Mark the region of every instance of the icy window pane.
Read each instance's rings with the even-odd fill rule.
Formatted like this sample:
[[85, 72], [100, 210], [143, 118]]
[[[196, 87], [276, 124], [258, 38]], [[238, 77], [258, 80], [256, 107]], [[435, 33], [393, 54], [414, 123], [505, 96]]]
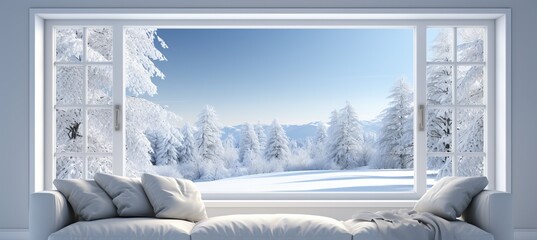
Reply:
[[427, 28], [427, 62], [453, 62], [453, 28]]
[[59, 28], [55, 30], [56, 44], [56, 61], [61, 62], [81, 62], [83, 57], [83, 28]]
[[84, 137], [84, 124], [81, 109], [56, 109], [56, 152], [83, 152]]
[[484, 66], [458, 66], [457, 69], [457, 100], [458, 104], [465, 105], [476, 105], [483, 104], [483, 95]]
[[484, 157], [471, 157], [465, 156], [463, 157], [459, 157], [458, 167], [458, 171], [457, 175], [460, 176], [483, 176], [484, 174]]
[[89, 156], [91, 157], [87, 157], [88, 167], [88, 177], [89, 179], [93, 179], [94, 175], [97, 173], [103, 173], [112, 174], [112, 157], [110, 156]]
[[113, 113], [112, 109], [92, 109], [87, 111], [88, 123], [88, 152], [93, 152], [108, 153], [112, 152], [113, 125]]
[[88, 66], [88, 89], [87, 98], [88, 104], [99, 104], [112, 105], [112, 84], [113, 86], [112, 77], [112, 66]]
[[83, 87], [85, 75], [84, 72], [84, 67], [80, 66], [57, 66], [56, 69], [56, 104], [66, 105], [73, 104], [82, 104], [84, 93], [84, 89]]
[[427, 82], [427, 100], [428, 104], [437, 105], [447, 105], [452, 104], [452, 92], [453, 70], [453, 66], [432, 65], [428, 65], [426, 74]]
[[458, 152], [484, 152], [484, 108], [468, 108], [466, 109], [460, 109], [457, 116], [458, 120], [457, 129], [457, 148]]
[[59, 156], [61, 157], [56, 157], [56, 178], [61, 179], [78, 179], [83, 177], [83, 159], [79, 157], [71, 156]]
[[88, 28], [87, 31], [88, 35], [87, 52], [87, 61], [93, 62], [97, 62], [112, 61], [112, 48], [113, 44], [112, 35], [112, 28], [108, 27], [102, 28]]
[[428, 157], [427, 164], [427, 187], [429, 188], [433, 186], [437, 181], [444, 177], [451, 176], [452, 174], [452, 157], [448, 156], [436, 156], [432, 157]]
[[457, 28], [457, 62], [484, 62], [484, 48], [485, 28]]
[[453, 116], [453, 111], [451, 108], [445, 109], [427, 109], [427, 146], [428, 152], [452, 152], [452, 134], [453, 130], [452, 126]]

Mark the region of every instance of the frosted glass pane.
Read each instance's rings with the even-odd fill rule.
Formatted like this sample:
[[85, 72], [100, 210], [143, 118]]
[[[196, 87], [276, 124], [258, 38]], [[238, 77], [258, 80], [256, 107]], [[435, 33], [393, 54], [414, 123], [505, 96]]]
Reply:
[[457, 69], [457, 100], [458, 104], [465, 105], [478, 105], [483, 104], [483, 95], [484, 66], [458, 66]]
[[458, 114], [457, 119], [458, 119], [457, 130], [457, 150], [460, 152], [484, 152], [484, 108], [467, 108], [458, 110]]
[[427, 90], [427, 100], [428, 104], [437, 105], [447, 105], [452, 104], [452, 92], [453, 70], [453, 66], [432, 65], [428, 65], [426, 70]]
[[457, 28], [457, 62], [484, 62], [484, 48], [485, 28]]
[[112, 77], [112, 66], [88, 66], [88, 94], [87, 92], [88, 101], [87, 99], [88, 104], [99, 104], [112, 105], [112, 84], [113, 86]]
[[87, 111], [88, 121], [88, 152], [96, 152], [107, 153], [112, 152], [113, 124], [113, 113], [112, 109], [92, 109]]
[[56, 69], [56, 104], [66, 105], [73, 104], [82, 104], [83, 100], [84, 92], [84, 80], [85, 76], [84, 71], [84, 67], [80, 66], [57, 66]]
[[81, 109], [56, 109], [56, 152], [83, 152], [84, 136], [84, 124]]
[[460, 176], [483, 176], [484, 174], [484, 157], [469, 157], [465, 156], [463, 157], [459, 157], [458, 167], [458, 171], [457, 175]]
[[427, 162], [427, 187], [429, 188], [433, 186], [436, 182], [444, 177], [451, 176], [452, 174], [452, 157], [448, 156], [436, 156], [432, 157], [428, 157]]
[[449, 109], [427, 109], [427, 146], [428, 152], [452, 152], [452, 131], [453, 111], [450, 107]]
[[112, 34], [112, 28], [108, 27], [103, 27], [99, 28], [88, 28], [87, 30], [88, 36], [87, 61], [94, 62], [112, 61], [112, 47], [113, 43]]
[[453, 28], [427, 28], [427, 62], [453, 62], [453, 39], [454, 41], [453, 32]]
[[75, 179], [82, 178], [83, 176], [83, 159], [79, 157], [71, 156], [62, 156], [56, 158], [56, 178], [61, 179]]
[[55, 30], [56, 56], [56, 61], [61, 62], [81, 62], [83, 57], [83, 28], [59, 28]]
[[95, 173], [106, 173], [111, 174], [112, 172], [112, 157], [110, 156], [89, 156], [91, 157], [87, 157], [88, 165], [88, 177], [89, 179], [93, 179]]

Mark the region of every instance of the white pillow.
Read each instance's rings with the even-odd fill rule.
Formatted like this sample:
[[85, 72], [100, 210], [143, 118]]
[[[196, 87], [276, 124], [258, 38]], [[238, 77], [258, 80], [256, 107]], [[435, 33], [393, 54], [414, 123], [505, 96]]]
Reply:
[[117, 216], [116, 209], [110, 198], [93, 180], [73, 179], [66, 180], [60, 179], [55, 179], [53, 183], [60, 192], [65, 196], [75, 212], [81, 219], [89, 221], [99, 219], [115, 217]]
[[93, 176], [96, 182], [112, 199], [112, 201], [117, 208], [117, 214], [122, 217], [153, 217], [154, 215], [152, 207], [143, 189], [140, 179], [118, 176], [101, 173], [97, 173]]
[[428, 212], [449, 220], [454, 220], [462, 215], [462, 212], [467, 208], [474, 196], [481, 192], [488, 184], [488, 181], [486, 177], [445, 177], [438, 182], [422, 196], [413, 209], [419, 212]]
[[156, 217], [161, 218], [169, 218], [186, 220], [196, 222], [207, 218], [206, 210], [199, 191], [192, 181], [183, 179], [178, 179], [148, 174], [142, 174], [142, 185], [153, 208]]

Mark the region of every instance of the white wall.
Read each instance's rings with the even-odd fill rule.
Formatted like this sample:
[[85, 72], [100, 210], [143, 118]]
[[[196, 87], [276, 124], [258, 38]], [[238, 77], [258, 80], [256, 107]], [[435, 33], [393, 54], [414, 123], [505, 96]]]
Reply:
[[[383, 7], [426, 8], [436, 7], [459, 8], [474, 7], [481, 8], [512, 7], [512, 163], [512, 189], [514, 200], [514, 209], [515, 229], [537, 229], [537, 207], [534, 206], [537, 201], [537, 189], [534, 184], [537, 180], [537, 161], [533, 152], [537, 146], [537, 142], [533, 136], [537, 136], [537, 112], [534, 105], [537, 101], [537, 78], [534, 70], [537, 65], [537, 48], [534, 43], [537, 39], [537, 13], [537, 1], [527, 0], [508, 1], [492, 0], [453, 0], [449, 1], [433, 0], [306, 0], [201, 0], [183, 1], [155, 0], [151, 1], [139, 0], [89, 0], [83, 1], [61, 0], [5, 0], [0, 2], [0, 86], [0, 193], [0, 229], [24, 229], [28, 227], [28, 211], [29, 167], [30, 163], [29, 152], [29, 78], [28, 74], [29, 62], [29, 8], [92, 7], [115, 7], [126, 8], [149, 7], [158, 8], [181, 7], [257, 7], [372, 7], [379, 8]], [[331, 212], [330, 209], [315, 209], [320, 212]]]

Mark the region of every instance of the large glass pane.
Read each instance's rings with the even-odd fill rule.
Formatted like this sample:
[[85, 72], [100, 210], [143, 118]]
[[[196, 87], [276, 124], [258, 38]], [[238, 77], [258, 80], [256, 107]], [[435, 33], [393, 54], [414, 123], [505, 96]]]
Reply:
[[453, 66], [435, 65], [428, 65], [427, 68], [427, 100], [428, 104], [437, 105], [447, 105], [452, 104], [452, 92], [453, 70]]
[[88, 121], [88, 152], [96, 152], [107, 153], [112, 152], [113, 128], [113, 113], [112, 109], [91, 109], [87, 111]]
[[56, 56], [56, 62], [81, 62], [83, 58], [83, 28], [59, 28], [55, 30]]
[[457, 103], [463, 105], [476, 105], [483, 104], [484, 66], [457, 66]]
[[485, 32], [485, 28], [480, 27], [476, 28], [457, 28], [457, 62], [484, 62], [484, 46]]
[[458, 161], [458, 171], [457, 175], [460, 176], [483, 176], [484, 174], [484, 157], [479, 157], [471, 156], [473, 157], [466, 156], [462, 156], [464, 157], [459, 157]]
[[84, 144], [84, 123], [81, 109], [56, 109], [56, 152], [83, 152]]
[[427, 146], [428, 152], [451, 152], [453, 147], [452, 148], [453, 118], [453, 112], [452, 108], [444, 108], [440, 109], [427, 109]]
[[112, 88], [113, 84], [112, 79], [112, 66], [88, 66], [88, 81], [87, 104], [101, 104], [112, 105]]
[[87, 30], [88, 36], [87, 61], [91, 62], [95, 62], [112, 61], [112, 47], [113, 43], [112, 36], [112, 28], [108, 27], [103, 27], [99, 28], [88, 28]]
[[463, 108], [458, 110], [457, 117], [458, 121], [457, 128], [457, 142], [458, 140], [457, 149], [460, 152], [484, 152], [484, 108]]
[[112, 172], [112, 157], [110, 156], [89, 156], [88, 158], [87, 156], [88, 172], [88, 178], [92, 180], [95, 174], [96, 173], [106, 173], [111, 174]]
[[428, 157], [427, 162], [427, 187], [429, 188], [433, 186], [437, 181], [444, 177], [451, 176], [452, 174], [452, 157], [448, 156], [436, 156], [432, 157]]
[[453, 43], [454, 37], [453, 28], [427, 28], [427, 62], [453, 62]]
[[79, 157], [73, 156], [59, 156], [61, 157], [56, 157], [56, 178], [61, 179], [72, 179], [83, 178], [83, 159]]
[[59, 105], [82, 104], [83, 100], [84, 92], [84, 87], [85, 71], [83, 66], [57, 66], [56, 69], [56, 104]]
[[[412, 192], [414, 187], [414, 141], [413, 137], [414, 87], [414, 29], [155, 29], [131, 27], [125, 29], [126, 117], [126, 170], [131, 177], [147, 172], [192, 179], [203, 192]], [[430, 82], [446, 81], [448, 93], [432, 95], [431, 99], [447, 104], [452, 102], [452, 69], [447, 66], [430, 73]], [[162, 77], [161, 72], [166, 75], [166, 82], [151, 77]], [[453, 54], [452, 46], [446, 49]]]

